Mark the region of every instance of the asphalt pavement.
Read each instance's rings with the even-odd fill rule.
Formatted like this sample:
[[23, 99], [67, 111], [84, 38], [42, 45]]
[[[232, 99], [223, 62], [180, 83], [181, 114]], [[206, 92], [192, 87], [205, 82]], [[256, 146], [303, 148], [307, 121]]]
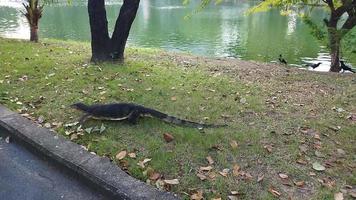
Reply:
[[8, 144], [5, 140], [6, 136], [0, 129], [0, 200], [61, 200], [65, 199], [76, 200], [105, 200], [110, 198], [94, 188], [84, 183], [85, 181], [81, 180], [72, 172], [62, 167], [56, 165], [52, 162], [43, 157], [41, 157], [36, 153], [30, 152], [21, 144], [11, 140]]

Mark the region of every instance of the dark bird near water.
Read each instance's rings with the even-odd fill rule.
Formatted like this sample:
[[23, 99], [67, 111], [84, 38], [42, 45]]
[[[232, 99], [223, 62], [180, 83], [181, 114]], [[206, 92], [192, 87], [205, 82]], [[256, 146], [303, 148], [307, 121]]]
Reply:
[[310, 65], [310, 67], [312, 67], [314, 69], [318, 67], [319, 67], [319, 65], [323, 63], [320, 62], [315, 64]]
[[345, 61], [340, 61], [341, 65], [341, 68], [345, 71], [350, 71], [354, 73], [356, 73], [354, 70], [353, 70], [348, 66], [343, 62]]
[[281, 54], [279, 55], [279, 59], [278, 59], [280, 63], [287, 65], [287, 61], [283, 58]]

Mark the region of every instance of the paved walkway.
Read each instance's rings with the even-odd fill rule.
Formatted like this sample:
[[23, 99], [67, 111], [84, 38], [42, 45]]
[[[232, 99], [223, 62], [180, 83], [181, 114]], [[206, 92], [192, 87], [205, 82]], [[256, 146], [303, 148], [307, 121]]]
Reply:
[[110, 199], [104, 195], [97, 191], [96, 191], [79, 181], [76, 176], [65, 169], [57, 167], [51, 162], [37, 156], [15, 142], [5, 143], [5, 137], [0, 131], [0, 152], [0, 199], [13, 200], [60, 200], [64, 199], [77, 200], [84, 200]]

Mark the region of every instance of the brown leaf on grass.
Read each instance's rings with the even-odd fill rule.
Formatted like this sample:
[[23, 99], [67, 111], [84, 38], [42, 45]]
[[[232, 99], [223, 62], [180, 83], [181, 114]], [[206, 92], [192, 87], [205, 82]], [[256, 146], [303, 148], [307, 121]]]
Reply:
[[127, 154], [127, 150], [126, 152], [125, 150], [120, 152], [115, 156], [117, 160], [121, 160], [125, 158]]
[[163, 180], [164, 183], [170, 185], [175, 185], [179, 184], [179, 180], [177, 179], [173, 179], [169, 180]]
[[349, 194], [354, 198], [356, 198], [356, 191], [350, 191]]
[[252, 180], [253, 176], [248, 172], [246, 172], [245, 175], [245, 179], [249, 181]]
[[70, 139], [70, 140], [74, 140], [78, 139], [78, 134], [74, 133], [75, 134], [71, 134]]
[[221, 176], [226, 177], [227, 177], [230, 170], [226, 168], [224, 169], [220, 172], [219, 173]]
[[132, 152], [127, 154], [129, 155], [128, 156], [131, 158], [136, 158], [136, 153]]
[[334, 200], [343, 200], [344, 198], [343, 197], [343, 193], [339, 192], [337, 193], [335, 193], [334, 196]]
[[199, 173], [195, 174], [198, 176], [201, 181], [202, 179], [202, 181], [207, 179], [207, 177], [203, 174]]
[[278, 174], [280, 178], [285, 179], [289, 178], [288, 177], [288, 175], [283, 173], [280, 173]]
[[261, 182], [264, 178], [264, 174], [259, 174], [261, 175], [258, 175], [257, 181], [258, 183]]
[[238, 164], [234, 164], [233, 169], [233, 175], [235, 176], [239, 176], [240, 172], [240, 166]]
[[320, 136], [317, 132], [314, 136], [314, 139], [320, 140]]
[[352, 115], [348, 116], [348, 120], [349, 119], [352, 121], [356, 121], [356, 114], [350, 114]]
[[155, 172], [151, 173], [151, 175], [149, 177], [149, 179], [154, 181], [158, 180], [161, 176], [161, 174], [157, 172]]
[[202, 200], [204, 198], [203, 195], [203, 191], [201, 190], [196, 191], [198, 192], [193, 193], [190, 197], [191, 200]]
[[335, 187], [336, 185], [336, 181], [331, 179], [332, 178], [324, 178], [322, 179], [318, 179], [318, 180], [323, 186], [328, 188], [331, 189]]
[[238, 197], [233, 195], [228, 195], [228, 199], [231, 200], [238, 200]]
[[230, 145], [232, 148], [233, 149], [237, 149], [238, 145], [237, 141], [236, 140], [232, 140], [230, 143]]
[[137, 165], [138, 165], [142, 168], [145, 168], [145, 164], [150, 161], [152, 160], [148, 158], [147, 158], [143, 160], [138, 162]]
[[207, 173], [209, 180], [213, 180], [212, 181], [216, 179], [217, 174], [215, 172], [211, 171], [209, 173], [208, 171], [208, 175]]
[[298, 159], [296, 162], [299, 164], [306, 165], [307, 163], [308, 162], [302, 159]]
[[274, 197], [278, 197], [282, 194], [280, 192], [275, 189], [275, 188], [271, 186], [268, 190], [271, 194], [272, 192], [272, 195], [276, 196]]
[[211, 156], [207, 156], [206, 158], [209, 164], [210, 165], [214, 164], [214, 161]]
[[304, 187], [305, 183], [304, 181], [294, 181], [294, 184], [298, 187]]
[[171, 134], [167, 133], [164, 133], [163, 136], [164, 139], [167, 143], [173, 141], [174, 139], [174, 138]]
[[269, 145], [264, 145], [264, 148], [270, 153], [272, 153], [273, 147], [274, 146], [267, 144]]
[[200, 167], [199, 170], [202, 171], [209, 171], [213, 169], [213, 167], [211, 166], [208, 166], [204, 167]]

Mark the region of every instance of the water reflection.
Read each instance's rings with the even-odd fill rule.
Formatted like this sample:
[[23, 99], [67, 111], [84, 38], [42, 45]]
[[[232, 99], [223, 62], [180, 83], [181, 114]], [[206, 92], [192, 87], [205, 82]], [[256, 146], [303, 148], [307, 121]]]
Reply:
[[[321, 47], [315, 39], [310, 35], [308, 27], [295, 15], [281, 16], [278, 10], [246, 16], [244, 12], [257, 2], [232, 0], [223, 2], [217, 6], [209, 6], [202, 12], [195, 15], [187, 21], [183, 18], [192, 11], [196, 5], [182, 6], [182, 1], [173, 0], [157, 1], [142, 0], [141, 4], [128, 41], [128, 45], [153, 48], [161, 48], [173, 51], [183, 51], [206, 56], [216, 56], [231, 57], [269, 62], [278, 60], [278, 54], [283, 54], [288, 63], [300, 65], [307, 63], [324, 62], [318, 70], [326, 70], [327, 62], [324, 58], [327, 54], [327, 50]], [[74, 1], [70, 7], [65, 2], [45, 7], [44, 15], [40, 22], [40, 38], [51, 38], [90, 41], [90, 36], [86, 0]], [[5, 7], [4, 0], [0, 0], [0, 35], [6, 37], [29, 38], [28, 26], [24, 17], [20, 14], [21, 4], [12, 2]], [[113, 30], [116, 18], [122, 2], [114, 0], [106, 1], [110, 34]], [[321, 9], [316, 8], [315, 20], [320, 20], [325, 16], [325, 12]], [[351, 63], [356, 64], [355, 57]]]

